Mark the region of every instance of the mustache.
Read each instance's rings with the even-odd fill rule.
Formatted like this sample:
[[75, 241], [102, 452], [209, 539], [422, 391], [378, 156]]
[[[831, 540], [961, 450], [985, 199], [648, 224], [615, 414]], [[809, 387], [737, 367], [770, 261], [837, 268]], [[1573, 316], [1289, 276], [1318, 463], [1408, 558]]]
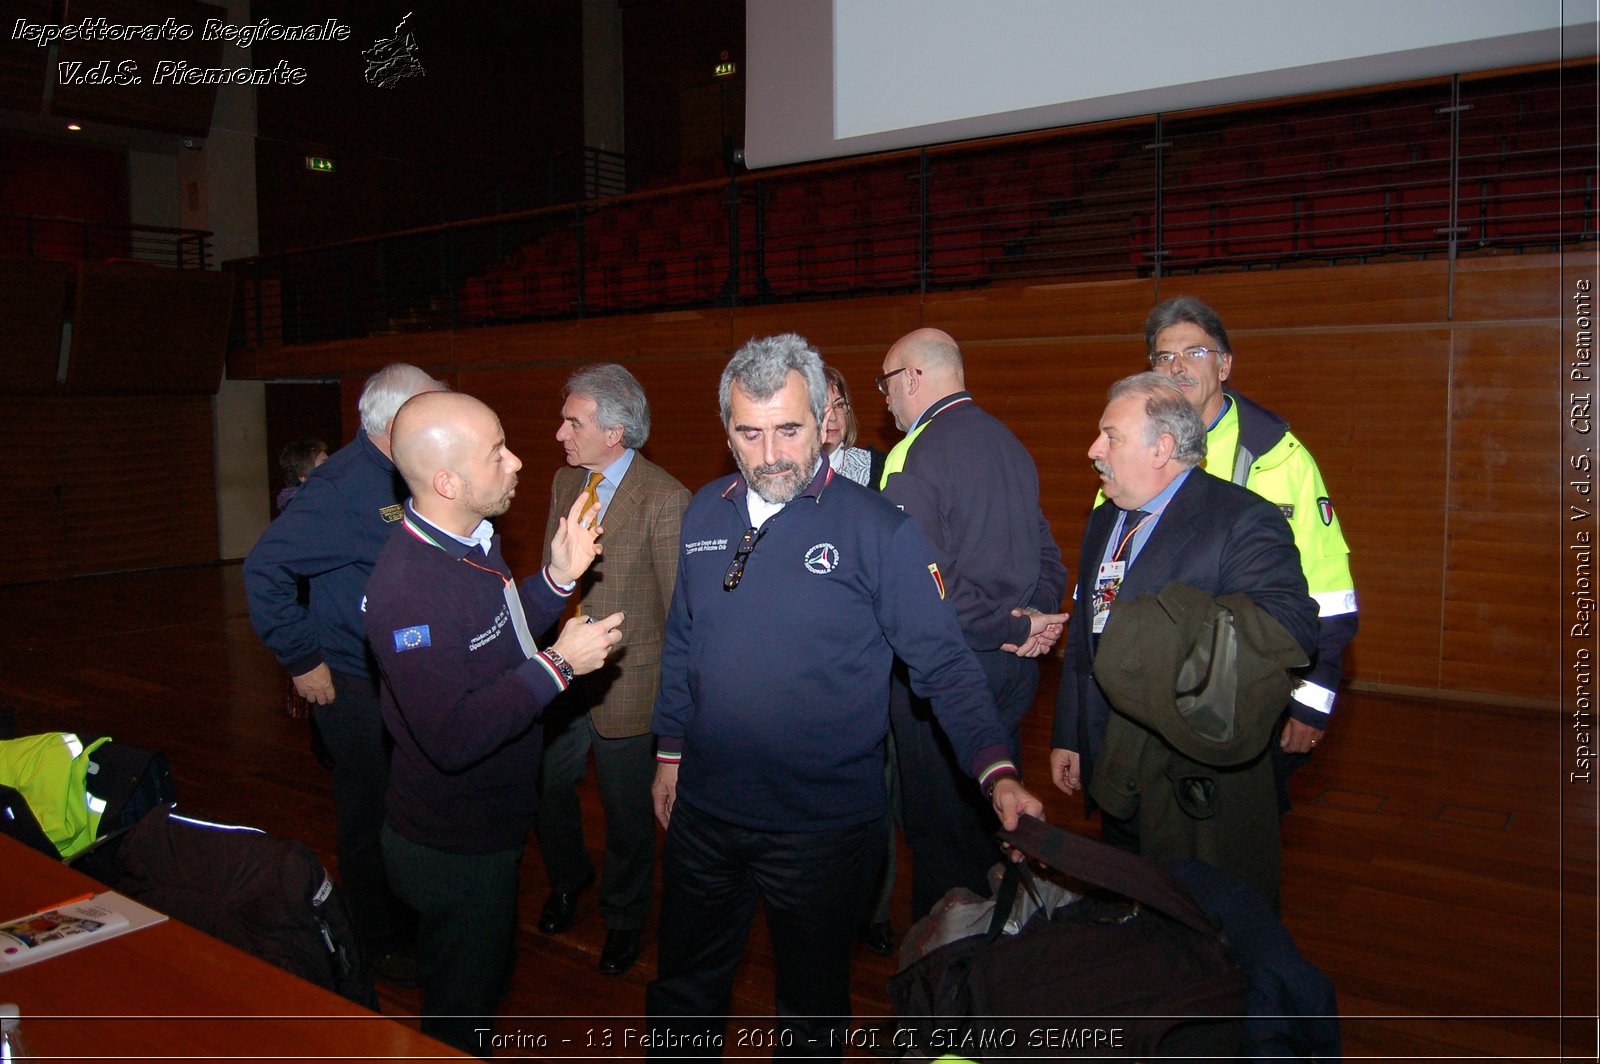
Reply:
[[1186, 373], [1169, 377], [1170, 381], [1179, 386], [1184, 386], [1186, 385], [1191, 387], [1198, 386], [1198, 380], [1190, 374]]
[[770, 464], [754, 466], [752, 471], [758, 476], [768, 476], [789, 473], [799, 473], [799, 464], [789, 461], [781, 461]]
[[1116, 479], [1108, 463], [1103, 460], [1096, 459], [1092, 461], [1092, 465], [1096, 472], [1107, 479]]

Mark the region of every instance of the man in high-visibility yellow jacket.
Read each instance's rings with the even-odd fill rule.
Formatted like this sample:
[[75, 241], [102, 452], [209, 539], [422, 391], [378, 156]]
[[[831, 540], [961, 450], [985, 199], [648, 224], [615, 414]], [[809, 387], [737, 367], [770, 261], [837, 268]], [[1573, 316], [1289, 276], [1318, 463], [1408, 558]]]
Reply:
[[1344, 649], [1356, 632], [1359, 618], [1347, 547], [1335, 509], [1314, 458], [1281, 417], [1226, 387], [1233, 370], [1233, 350], [1221, 319], [1212, 308], [1194, 297], [1181, 296], [1159, 303], [1147, 317], [1144, 333], [1152, 369], [1171, 376], [1207, 425], [1206, 471], [1247, 488], [1279, 507], [1290, 524], [1310, 593], [1319, 605], [1320, 627], [1317, 653], [1293, 693], [1274, 755], [1282, 807], [1287, 808], [1286, 776], [1321, 742], [1334, 708]]

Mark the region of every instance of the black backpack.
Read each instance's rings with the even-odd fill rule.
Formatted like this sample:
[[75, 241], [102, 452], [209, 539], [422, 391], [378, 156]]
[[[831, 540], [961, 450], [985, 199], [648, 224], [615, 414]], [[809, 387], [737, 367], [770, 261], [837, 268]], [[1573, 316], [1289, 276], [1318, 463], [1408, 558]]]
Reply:
[[212, 825], [175, 816], [169, 806], [147, 814], [128, 832], [118, 854], [121, 890], [135, 899], [370, 1009], [379, 1007], [371, 975], [341, 895], [310, 848], [298, 841], [273, 837], [255, 829]]
[[1015, 936], [1002, 933], [1019, 885], [1023, 866], [1008, 866], [988, 931], [940, 946], [904, 968], [890, 980], [887, 991], [899, 1017], [893, 1039], [907, 1061], [929, 1059], [947, 1052], [972, 1060], [1022, 1058], [1111, 1060], [1213, 1057], [1232, 1060], [1240, 1049], [1246, 1005], [1244, 974], [1229, 958], [1211, 921], [1179, 883], [1148, 860], [1024, 817], [1017, 831], [1001, 835], [1016, 848], [1095, 890], [1074, 903], [1036, 912]]

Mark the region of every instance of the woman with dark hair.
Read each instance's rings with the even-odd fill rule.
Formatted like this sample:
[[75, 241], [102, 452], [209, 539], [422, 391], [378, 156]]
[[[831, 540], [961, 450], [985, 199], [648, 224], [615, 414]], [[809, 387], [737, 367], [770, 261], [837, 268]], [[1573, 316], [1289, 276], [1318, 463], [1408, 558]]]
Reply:
[[874, 448], [854, 446], [858, 436], [858, 424], [850, 399], [848, 388], [842, 373], [832, 366], [823, 366], [828, 388], [828, 397], [822, 429], [822, 450], [835, 472], [874, 490], [878, 489], [886, 457], [885, 453]]
[[281, 512], [298, 491], [301, 485], [314, 469], [328, 459], [327, 445], [319, 439], [307, 439], [290, 443], [283, 448], [278, 458], [285, 485], [275, 498], [276, 509]]

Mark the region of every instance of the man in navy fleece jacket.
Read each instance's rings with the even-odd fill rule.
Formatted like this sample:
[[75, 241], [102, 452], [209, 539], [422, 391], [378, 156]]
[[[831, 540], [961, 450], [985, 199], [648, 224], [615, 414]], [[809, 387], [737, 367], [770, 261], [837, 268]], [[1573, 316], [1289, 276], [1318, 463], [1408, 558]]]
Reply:
[[654, 803], [667, 834], [663, 857], [658, 979], [646, 991], [653, 1047], [702, 1057], [723, 1027], [734, 976], [758, 900], [765, 902], [776, 967], [776, 1007], [785, 1047], [821, 1058], [838, 1056], [850, 1010], [849, 965], [855, 930], [883, 856], [883, 771], [890, 669], [896, 653], [908, 663], [913, 688], [930, 699], [963, 764], [1006, 825], [1043, 807], [1021, 787], [986, 681], [947, 603], [930, 545], [914, 523], [874, 492], [835, 475], [820, 457], [820, 429], [827, 393], [821, 361], [805, 340], [792, 334], [749, 342], [729, 363], [720, 382], [722, 416], [740, 473], [712, 483], [695, 495], [684, 517], [679, 571], [662, 649], [662, 682], [652, 725], [659, 741]]
[[[414, 985], [413, 918], [394, 898], [383, 867], [380, 837], [389, 772], [389, 749], [381, 717], [377, 674], [365, 640], [362, 609], [367, 582], [378, 555], [401, 518], [404, 488], [391, 458], [391, 425], [400, 406], [418, 392], [444, 390], [445, 386], [415, 366], [397, 362], [378, 371], [366, 382], [359, 399], [360, 428], [354, 440], [313, 471], [284, 512], [267, 528], [244, 562], [243, 575], [252, 625], [287, 672], [297, 693], [315, 706], [316, 727], [333, 758], [332, 789], [336, 816], [338, 872], [358, 935], [380, 977]], [[309, 601], [301, 598], [302, 583], [309, 583]]]
[[536, 809], [544, 707], [578, 675], [594, 671], [620, 637], [621, 612], [591, 624], [587, 617], [570, 620], [554, 644], [540, 652], [532, 638], [556, 620], [572, 587], [597, 554], [601, 528], [583, 528], [581, 498], [560, 523], [550, 545], [550, 564], [518, 590], [502, 556], [491, 520], [508, 509], [522, 462], [507, 448], [498, 418], [482, 402], [457, 393], [425, 393], [410, 400], [394, 418], [393, 457], [411, 492], [402, 522], [382, 552], [367, 586], [366, 633], [383, 675], [382, 712], [394, 746], [382, 839], [385, 864], [396, 893], [419, 912], [418, 952], [424, 986], [423, 1031], [468, 1052], [487, 1054], [489, 1042], [475, 1036], [495, 1010], [510, 955], [520, 855]]

